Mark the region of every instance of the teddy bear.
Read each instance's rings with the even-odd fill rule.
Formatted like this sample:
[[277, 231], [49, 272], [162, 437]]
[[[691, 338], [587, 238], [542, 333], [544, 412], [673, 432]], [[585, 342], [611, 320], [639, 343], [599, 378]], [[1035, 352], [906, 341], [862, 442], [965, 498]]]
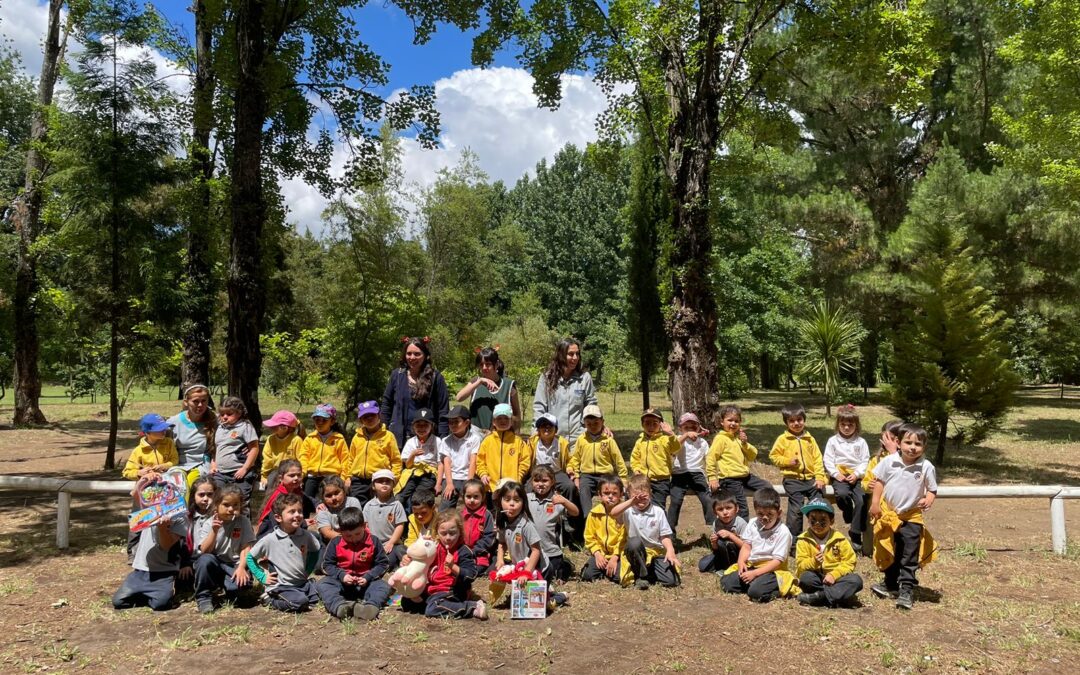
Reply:
[[428, 570], [436, 555], [437, 545], [434, 540], [426, 537], [420, 537], [405, 550], [411, 561], [396, 570], [389, 579], [390, 585], [405, 598], [415, 599], [421, 596], [427, 584]]

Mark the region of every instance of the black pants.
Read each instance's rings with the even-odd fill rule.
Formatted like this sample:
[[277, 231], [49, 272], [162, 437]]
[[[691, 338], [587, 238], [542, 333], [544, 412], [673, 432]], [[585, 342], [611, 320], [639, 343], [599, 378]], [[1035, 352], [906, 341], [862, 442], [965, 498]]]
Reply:
[[557, 581], [562, 582], [568, 581], [573, 572], [572, 564], [561, 555], [548, 557], [548, 564], [546, 568], [541, 571], [544, 580], [551, 584]]
[[578, 487], [581, 510], [582, 514], [586, 516], [592, 510], [592, 500], [597, 486], [601, 477], [601, 474], [583, 474], [578, 475]]
[[724, 592], [739, 594], [746, 593], [751, 601], [765, 603], [779, 597], [779, 583], [775, 573], [764, 574], [754, 579], [748, 584], [742, 581], [737, 571], [724, 575], [721, 579], [721, 585]]
[[425, 489], [433, 491], [435, 486], [436, 476], [430, 473], [418, 474], [414, 473], [406, 483], [397, 497], [407, 513], [411, 513], [411, 499], [413, 494], [418, 490]]
[[861, 540], [863, 532], [863, 516], [865, 497], [861, 484], [857, 482], [853, 484], [838, 481], [833, 483], [833, 488], [837, 504], [843, 515], [845, 522], [849, 524], [849, 534], [852, 539]]
[[822, 492], [817, 488], [814, 480], [800, 480], [785, 478], [783, 482], [783, 487], [787, 496], [787, 515], [786, 524], [791, 533], [793, 542], [803, 530], [804, 515], [800, 512], [803, 504], [810, 500], [822, 498]]
[[656, 480], [650, 480], [651, 499], [652, 503], [658, 506], [666, 511], [668, 498], [671, 490], [671, 482], [670, 478]]
[[304, 478], [303, 485], [303, 493], [317, 505], [321, 503], [321, 490], [324, 479], [328, 476], [320, 475], [315, 475], [309, 474]]
[[425, 599], [414, 600], [403, 597], [401, 603], [403, 610], [415, 613], [421, 613], [430, 618], [468, 618], [472, 616], [476, 606], [476, 602], [459, 598], [451, 592], [441, 592], [430, 595]]
[[440, 497], [440, 501], [438, 509], [440, 512], [448, 509], [456, 508], [458, 504], [459, 498], [463, 498], [464, 485], [466, 480], [451, 479], [454, 487], [452, 496], [449, 499]]
[[752, 493], [760, 489], [772, 487], [770, 483], [760, 478], [753, 474], [747, 474], [746, 476], [735, 478], [725, 478], [720, 480], [720, 489], [730, 491], [734, 493], [738, 507], [738, 515], [748, 521], [750, 517], [746, 493], [748, 492]]
[[923, 529], [921, 524], [904, 521], [893, 537], [895, 556], [892, 564], [885, 572], [885, 586], [891, 590], [914, 587], [917, 583], [916, 575], [919, 567], [920, 547]]
[[581, 579], [585, 582], [591, 582], [605, 579], [621, 585], [620, 571], [621, 561], [616, 567], [616, 571], [614, 577], [607, 575], [606, 570], [599, 567], [596, 563], [595, 558], [591, 553], [581, 572]]
[[711, 552], [705, 555], [698, 563], [699, 571], [703, 573], [715, 572], [719, 573], [723, 573], [732, 565], [737, 563], [740, 548], [728, 540], [720, 539], [718, 542], [718, 547]]
[[362, 509], [374, 496], [372, 489], [372, 480], [369, 478], [365, 478], [355, 475], [350, 478], [349, 495], [357, 499], [360, 503]]
[[258, 472], [252, 469], [243, 479], [237, 480], [234, 475], [229, 475], [219, 472], [215, 472], [210, 475], [212, 481], [218, 490], [228, 485], [234, 485], [240, 489], [243, 499], [243, 506], [242, 513], [249, 516], [250, 510], [250, 502], [255, 482], [258, 477]]
[[332, 576], [324, 576], [315, 585], [317, 593], [328, 613], [334, 615], [338, 607], [346, 601], [360, 602], [382, 608], [392, 594], [392, 589], [383, 579], [376, 579], [365, 585], [346, 585]]
[[666, 512], [671, 529], [676, 532], [684, 498], [687, 492], [694, 492], [700, 503], [706, 524], [711, 526], [714, 520], [711, 493], [705, 474], [700, 472], [674, 473], [671, 478], [670, 499]]
[[830, 585], [825, 585], [823, 581], [824, 576], [822, 572], [811, 570], [802, 574], [799, 578], [799, 586], [805, 592], [811, 592], [824, 591], [827, 602], [831, 607], [847, 603], [854, 599], [863, 586], [862, 578], [856, 573], [845, 574]]
[[672, 564], [661, 556], [654, 556], [651, 561], [647, 562], [647, 552], [643, 541], [637, 537], [632, 537], [627, 541], [625, 552], [628, 562], [636, 580], [643, 579], [652, 583], [657, 583], [666, 587], [677, 587], [680, 583], [678, 572]]

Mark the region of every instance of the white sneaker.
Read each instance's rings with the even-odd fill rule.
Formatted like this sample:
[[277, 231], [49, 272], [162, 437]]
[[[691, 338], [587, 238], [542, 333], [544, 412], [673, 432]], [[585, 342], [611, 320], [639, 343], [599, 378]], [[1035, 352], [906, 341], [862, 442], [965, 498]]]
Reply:
[[473, 618], [483, 621], [486, 621], [488, 617], [487, 608], [486, 604], [482, 600], [478, 600], [476, 603], [473, 614]]

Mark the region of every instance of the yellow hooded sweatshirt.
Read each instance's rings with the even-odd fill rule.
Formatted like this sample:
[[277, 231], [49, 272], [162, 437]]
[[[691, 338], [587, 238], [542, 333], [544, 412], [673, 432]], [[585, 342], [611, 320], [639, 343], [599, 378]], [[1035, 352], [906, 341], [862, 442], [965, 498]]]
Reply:
[[377, 429], [372, 433], [362, 426], [353, 437], [350, 446], [349, 475], [370, 480], [375, 471], [386, 469], [393, 471], [395, 480], [400, 477], [402, 470], [402, 460], [395, 436], [387, 430], [385, 424], [380, 423]]
[[309, 434], [302, 442], [298, 455], [298, 459], [301, 464], [303, 474], [319, 476], [338, 475], [344, 479], [348, 478], [348, 468], [349, 450], [343, 436], [335, 431], [331, 431], [324, 440], [316, 433]]
[[646, 475], [652, 481], [670, 479], [672, 471], [672, 464], [674, 456], [679, 452], [681, 445], [675, 435], [661, 433], [651, 438], [643, 432], [636, 441], [630, 459], [630, 467], [633, 472]]
[[[819, 480], [826, 485], [828, 481], [824, 468], [822, 453], [816, 442], [810, 434], [805, 432], [797, 437], [789, 432], [785, 432], [777, 438], [769, 455], [771, 461], [781, 469], [784, 478], [789, 478], [797, 480]], [[788, 465], [793, 458], [798, 460], [798, 466]]]
[[532, 465], [532, 448], [510, 429], [505, 431], [491, 431], [480, 444], [477, 457], [477, 476], [482, 477], [487, 476], [492, 490], [503, 479], [509, 478], [519, 483], [523, 482]]
[[717, 434], [712, 443], [706, 458], [706, 474], [708, 479], [718, 481], [727, 478], [741, 478], [749, 475], [749, 463], [757, 458], [758, 451], [755, 446], [743, 442], [734, 434], [725, 431]]

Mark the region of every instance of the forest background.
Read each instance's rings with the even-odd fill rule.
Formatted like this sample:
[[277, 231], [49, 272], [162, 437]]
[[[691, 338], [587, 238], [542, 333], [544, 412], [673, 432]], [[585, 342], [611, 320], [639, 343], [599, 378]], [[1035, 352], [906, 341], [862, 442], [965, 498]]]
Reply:
[[[41, 74], [28, 77], [11, 48], [0, 54], [0, 394], [13, 397], [16, 424], [42, 424], [41, 383], [57, 383], [69, 397], [109, 398], [111, 429], [106, 465], [113, 465], [118, 420], [136, 388], [202, 381], [245, 398], [257, 418], [259, 389], [303, 406], [328, 397], [346, 409], [381, 394], [404, 335], [430, 335], [436, 363], [454, 390], [472, 377], [474, 348], [495, 343], [521, 389], [530, 394], [559, 337], [576, 336], [599, 387], [614, 391], [670, 389], [674, 407], [704, 413], [750, 389], [809, 388], [833, 403], [861, 400], [881, 387], [896, 414], [929, 424], [943, 460], [946, 438], [974, 444], [1001, 421], [1019, 384], [1080, 382], [1079, 258], [1080, 8], [1067, 0], [980, 0], [684, 2], [412, 1], [393, 4], [412, 20], [418, 43], [439, 31], [465, 30], [473, 39], [472, 60], [481, 66], [508, 48], [534, 76], [540, 103], [557, 106], [567, 73], [591, 73], [609, 96], [594, 144], [566, 147], [512, 184], [490, 180], [471, 151], [425, 186], [410, 183], [402, 170], [402, 143], [438, 144], [439, 121], [432, 86], [422, 82], [385, 98], [373, 93], [392, 67], [363, 42], [355, 11], [365, 2], [193, 0], [194, 40], [146, 3], [129, 0], [52, 0]], [[317, 233], [296, 228], [280, 186], [296, 176], [319, 188], [329, 201]], [[153, 54], [165, 54], [187, 77], [190, 87], [170, 87]], [[330, 172], [333, 149], [344, 140], [352, 152], [344, 172]]]

